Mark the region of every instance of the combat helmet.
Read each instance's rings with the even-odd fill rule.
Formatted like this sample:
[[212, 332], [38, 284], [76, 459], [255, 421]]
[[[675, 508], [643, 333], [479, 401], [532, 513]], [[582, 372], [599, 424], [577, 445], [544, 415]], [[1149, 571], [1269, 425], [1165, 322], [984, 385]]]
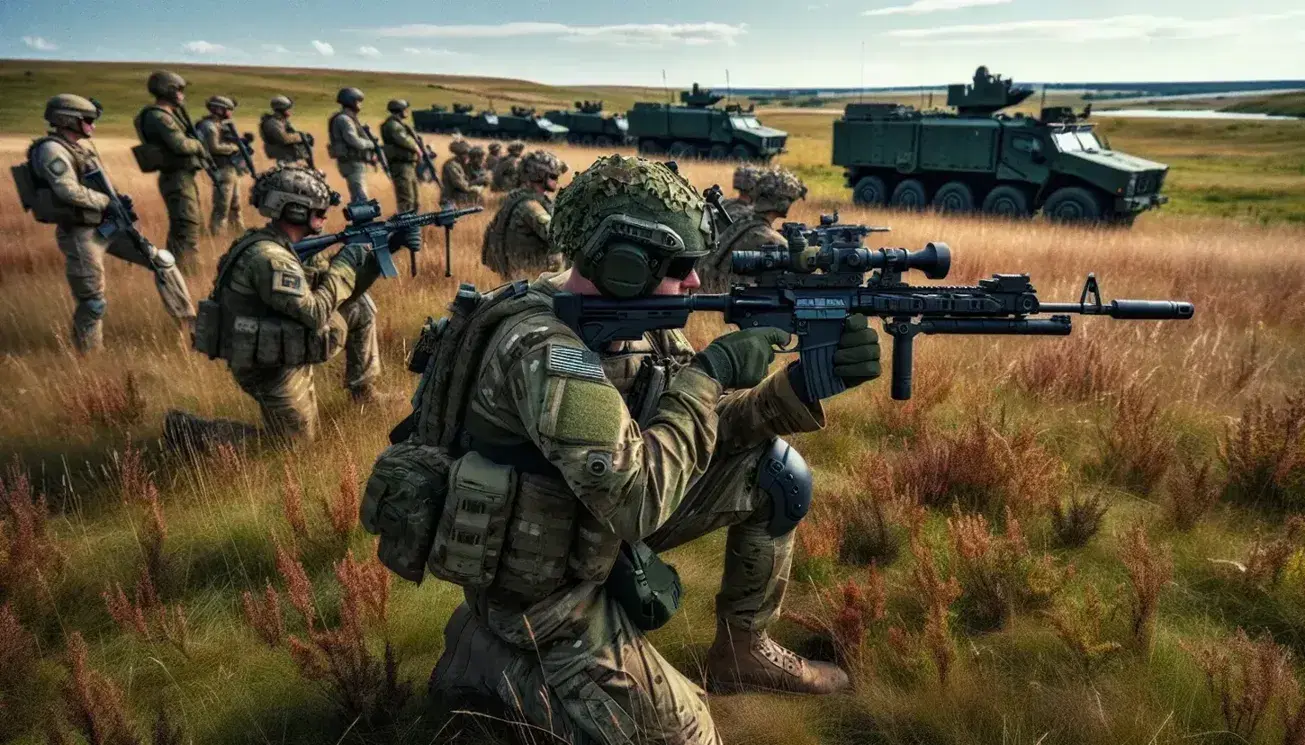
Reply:
[[490, 155], [497, 156], [501, 155], [502, 148], [502, 144], [498, 142], [493, 142], [488, 145], [488, 151]]
[[184, 90], [187, 84], [185, 80], [178, 74], [164, 70], [152, 72], [147, 81], [147, 88], [149, 93], [157, 98], [166, 98], [174, 96], [178, 92]]
[[599, 158], [559, 193], [550, 229], [552, 245], [570, 259], [580, 275], [590, 280], [604, 296], [625, 299], [649, 295], [666, 276], [689, 277], [698, 259], [709, 254], [716, 242], [712, 223], [702, 196], [670, 165], [637, 157], [612, 155]]
[[733, 174], [733, 179], [732, 183], [733, 189], [740, 193], [750, 197], [757, 184], [758, 179], [762, 172], [762, 170], [753, 165], [744, 164], [736, 168]]
[[273, 111], [278, 112], [283, 112], [293, 108], [293, 101], [289, 97], [282, 95], [276, 95], [270, 101], [270, 106]]
[[232, 99], [226, 96], [214, 95], [209, 98], [206, 102], [207, 108], [211, 110], [218, 108], [225, 109], [231, 111], [237, 107], [237, 103]]
[[486, 151], [484, 147], [479, 145], [473, 145], [467, 151], [468, 157], [472, 160], [483, 160], [486, 155]]
[[323, 172], [296, 165], [279, 165], [259, 175], [250, 192], [250, 202], [263, 215], [272, 219], [282, 219], [295, 224], [308, 224], [311, 211], [324, 210], [340, 203], [340, 195], [329, 187]]
[[508, 152], [511, 156], [520, 156], [525, 148], [525, 142], [517, 140], [510, 142], [507, 148]]
[[454, 138], [449, 145], [449, 150], [454, 156], [467, 154], [470, 150], [470, 146], [466, 140], [459, 138]]
[[387, 110], [392, 113], [400, 114], [406, 111], [410, 107], [407, 101], [403, 99], [392, 99], [387, 104]]
[[808, 189], [795, 175], [784, 169], [776, 168], [761, 173], [753, 190], [753, 208], [758, 213], [775, 212], [785, 217], [793, 202], [805, 198]]
[[92, 100], [73, 94], [58, 94], [47, 101], [44, 116], [45, 120], [53, 127], [76, 129], [81, 121], [85, 119], [95, 120], [101, 115], [101, 107]]
[[523, 182], [544, 183], [550, 178], [557, 178], [568, 171], [568, 165], [550, 151], [536, 150], [525, 155], [520, 162], [520, 175]]
[[346, 106], [355, 105], [361, 103], [364, 99], [364, 95], [362, 91], [355, 87], [344, 87], [338, 92], [336, 100], [339, 104]]

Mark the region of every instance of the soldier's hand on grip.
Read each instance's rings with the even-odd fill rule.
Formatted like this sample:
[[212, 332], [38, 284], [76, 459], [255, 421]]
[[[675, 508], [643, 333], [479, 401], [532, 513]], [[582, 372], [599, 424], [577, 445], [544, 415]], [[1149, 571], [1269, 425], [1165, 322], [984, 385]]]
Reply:
[[789, 333], [776, 328], [765, 327], [736, 331], [719, 337], [695, 356], [693, 362], [727, 389], [752, 388], [764, 378], [775, 355], [775, 347], [787, 345], [791, 337]]
[[406, 247], [415, 252], [422, 250], [422, 238], [420, 226], [413, 226], [404, 230], [397, 230], [389, 235], [389, 247], [392, 252]]
[[881, 373], [880, 360], [880, 347], [876, 331], [869, 327], [866, 316], [858, 314], [846, 317], [841, 336], [833, 359], [835, 375], [839, 377], [847, 388], [851, 388], [879, 377]]
[[332, 263], [340, 262], [346, 264], [351, 267], [356, 271], [362, 268], [373, 251], [370, 244], [362, 243], [351, 243], [345, 245], [335, 256]]

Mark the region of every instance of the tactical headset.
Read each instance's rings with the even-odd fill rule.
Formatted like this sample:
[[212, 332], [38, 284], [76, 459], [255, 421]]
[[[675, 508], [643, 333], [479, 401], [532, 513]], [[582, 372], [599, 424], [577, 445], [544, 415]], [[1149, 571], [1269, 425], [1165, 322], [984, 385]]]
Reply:
[[579, 273], [590, 280], [603, 295], [619, 299], [627, 299], [649, 295], [665, 277], [688, 278], [698, 260], [708, 252], [689, 252], [681, 236], [669, 226], [620, 214], [613, 214], [603, 218], [586, 243], [576, 254]]

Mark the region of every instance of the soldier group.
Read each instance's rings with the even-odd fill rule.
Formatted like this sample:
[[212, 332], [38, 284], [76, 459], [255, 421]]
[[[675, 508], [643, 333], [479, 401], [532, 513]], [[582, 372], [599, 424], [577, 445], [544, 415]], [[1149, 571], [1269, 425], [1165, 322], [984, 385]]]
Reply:
[[[465, 589], [465, 600], [446, 624], [444, 653], [431, 679], [431, 695], [444, 703], [490, 702], [572, 742], [720, 743], [702, 690], [663, 658], [644, 636], [678, 608], [678, 580], [656, 554], [721, 528], [728, 531], [715, 639], [705, 658], [707, 687], [720, 692], [754, 689], [829, 694], [849, 687], [847, 675], [834, 664], [805, 660], [768, 636], [786, 591], [796, 528], [809, 503], [812, 475], [799, 454], [779, 437], [824, 426], [823, 403], [806, 389], [799, 362], [767, 374], [786, 333], [767, 328], [729, 332], [697, 353], [678, 329], [592, 351], [552, 310], [557, 292], [631, 299], [720, 288], [730, 281], [728, 252], [784, 241], [772, 226], [807, 189], [786, 170], [743, 167], [736, 171], [728, 227], [673, 165], [617, 155], [600, 158], [553, 198], [568, 167], [554, 154], [512, 142], [505, 155], [454, 139], [441, 174], [444, 203], [478, 204], [487, 189], [508, 192], [483, 235], [482, 262], [511, 282], [483, 296], [466, 290], [450, 308], [456, 320], [423, 333], [421, 348], [433, 349], [409, 417], [377, 462], [364, 499], [362, 522], [409, 553], [432, 544], [406, 522], [396, 539], [377, 518], [379, 501], [448, 489], [450, 504], [476, 506], [476, 518], [447, 533], [447, 509], [435, 535], [477, 546], [492, 538], [502, 545], [475, 566], [439, 567]], [[257, 177], [248, 198], [268, 223], [237, 238], [221, 259], [213, 289], [193, 320], [195, 348], [225, 362], [237, 383], [260, 407], [264, 427], [170, 411], [163, 426], [166, 442], [184, 448], [265, 435], [311, 441], [318, 426], [313, 367], [346, 350], [346, 385], [358, 401], [372, 400], [379, 371], [375, 305], [367, 291], [379, 273], [378, 257], [367, 244], [347, 244], [331, 258], [300, 259], [292, 245], [322, 231], [328, 209], [341, 201], [312, 164], [312, 137], [291, 127], [292, 100], [278, 95], [260, 122], [265, 154], [278, 164]], [[42, 221], [54, 223], [76, 304], [72, 339], [81, 352], [97, 348], [104, 309], [102, 255], [107, 252], [163, 272], [176, 271], [166, 251], [142, 257], [97, 232], [112, 196], [87, 186], [100, 165], [89, 141], [101, 109], [89, 99], [60, 94], [47, 103], [49, 134], [33, 143], [25, 201]], [[195, 173], [209, 169], [215, 186], [210, 231], [240, 228], [239, 154], [253, 142], [228, 123], [237, 102], [221, 95], [208, 99], [209, 116], [193, 127], [184, 109], [185, 80], [161, 71], [148, 79], [154, 101], [136, 117], [141, 170], [156, 172], [169, 216], [168, 252], [192, 271], [200, 216]], [[355, 202], [368, 199], [365, 174], [384, 153], [401, 211], [419, 210], [418, 172], [430, 153], [406, 121], [407, 102], [391, 100], [379, 143], [359, 120], [363, 92], [345, 87], [329, 124], [330, 150]], [[878, 339], [862, 316], [853, 316], [839, 339], [834, 371], [849, 389], [880, 375]], [[420, 249], [420, 235], [395, 234], [389, 248]], [[461, 501], [462, 483], [475, 493]]]

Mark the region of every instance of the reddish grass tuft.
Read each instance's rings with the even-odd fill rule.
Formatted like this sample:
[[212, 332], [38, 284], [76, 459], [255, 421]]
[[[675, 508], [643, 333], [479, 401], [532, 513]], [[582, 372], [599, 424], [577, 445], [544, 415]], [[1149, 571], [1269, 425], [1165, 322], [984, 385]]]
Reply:
[[0, 725], [0, 730], [14, 731], [18, 725], [11, 719], [16, 715], [17, 704], [34, 682], [39, 662], [39, 653], [36, 639], [22, 624], [12, 607], [7, 603], [0, 606], [0, 672]]
[[282, 643], [285, 632], [279, 595], [268, 581], [262, 600], [258, 599], [249, 591], [242, 592], [242, 611], [245, 621], [268, 646], [275, 647]]
[[1072, 567], [1060, 569], [1050, 555], [1034, 556], [1027, 545], [1019, 519], [1008, 512], [1006, 518], [1006, 534], [998, 535], [991, 532], [986, 518], [977, 514], [963, 514], [958, 511], [947, 521], [948, 534], [962, 591], [958, 612], [970, 627], [977, 630], [991, 630], [1004, 627], [1017, 610], [1037, 610], [1047, 607], [1073, 574]]
[[923, 517], [918, 517], [912, 522], [909, 545], [915, 562], [911, 577], [913, 588], [924, 605], [925, 619], [921, 642], [931, 658], [940, 684], [946, 687], [956, 656], [955, 646], [950, 633], [951, 605], [961, 596], [961, 587], [956, 577], [951, 575], [944, 580], [938, 569], [933, 550], [923, 539]]
[[1081, 494], [1077, 493], [1066, 502], [1053, 505], [1051, 512], [1051, 520], [1054, 542], [1061, 547], [1074, 548], [1086, 545], [1099, 531], [1109, 506], [1098, 493]]
[[1251, 402], [1243, 411], [1239, 420], [1229, 428], [1220, 448], [1220, 454], [1229, 474], [1224, 496], [1235, 503], [1281, 510], [1305, 510], [1305, 392], [1287, 398], [1282, 407], [1275, 407], [1258, 400]]
[[64, 687], [65, 702], [69, 719], [88, 742], [94, 745], [139, 745], [140, 741], [129, 721], [124, 697], [120, 689], [111, 680], [89, 667], [87, 647], [80, 633], [73, 631], [67, 641], [67, 658], [70, 676]]
[[325, 502], [324, 507], [328, 519], [335, 534], [342, 538], [347, 538], [358, 523], [360, 503], [359, 478], [358, 470], [352, 459], [346, 455], [338, 489], [333, 497]]
[[1095, 337], [1078, 335], [1066, 339], [1033, 345], [1012, 365], [1011, 374], [1017, 386], [1027, 393], [1041, 397], [1051, 397], [1071, 401], [1091, 401], [1120, 388], [1126, 377], [1126, 366], [1117, 346]]
[[1301, 548], [1305, 547], [1305, 517], [1293, 515], [1286, 522], [1282, 530], [1267, 540], [1258, 530], [1245, 563], [1246, 571], [1244, 575], [1246, 580], [1264, 589], [1278, 587], [1291, 560]]
[[1177, 467], [1172, 470], [1167, 481], [1168, 498], [1165, 504], [1168, 518], [1175, 528], [1183, 532], [1191, 531], [1217, 502], [1220, 496], [1227, 488], [1226, 483], [1219, 480], [1214, 472], [1210, 461], [1185, 458], [1179, 460]]
[[1172, 557], [1168, 546], [1153, 548], [1149, 543], [1144, 526], [1140, 523], [1135, 525], [1125, 533], [1122, 540], [1120, 557], [1126, 569], [1130, 581], [1132, 618], [1131, 628], [1134, 645], [1140, 651], [1149, 653], [1153, 641], [1160, 595], [1167, 583], [1172, 579], [1173, 569]]
[[1113, 613], [1113, 607], [1104, 603], [1095, 587], [1089, 584], [1084, 591], [1082, 604], [1076, 605], [1062, 604], [1045, 614], [1058, 637], [1072, 653], [1082, 674], [1091, 680], [1113, 658], [1123, 649], [1121, 644], [1104, 638], [1102, 628], [1105, 619]]
[[0, 481], [0, 586], [8, 599], [27, 605], [43, 602], [48, 593], [48, 583], [59, 574], [64, 564], [64, 558], [49, 528], [49, 510], [44, 496], [34, 494], [28, 475], [16, 457]]
[[289, 462], [283, 463], [284, 477], [282, 495], [282, 501], [283, 511], [296, 539], [308, 539], [308, 529], [304, 513], [302, 484], [295, 474]]
[[137, 424], [142, 419], [145, 412], [145, 402], [138, 385], [135, 373], [129, 370], [120, 381], [93, 376], [75, 389], [65, 398], [68, 413], [73, 420], [82, 424], [121, 430]]
[[836, 656], [841, 663], [859, 667], [865, 660], [865, 638], [870, 629], [881, 624], [886, 618], [887, 591], [883, 577], [876, 566], [872, 565], [865, 584], [860, 583], [849, 577], [837, 592], [821, 591], [822, 606], [820, 615], [784, 612], [784, 617], [815, 633], [827, 636], [831, 639]]
[[1152, 392], [1146, 381], [1133, 381], [1124, 387], [1115, 399], [1112, 426], [1100, 428], [1101, 440], [1100, 469], [1105, 476], [1118, 485], [1142, 495], [1149, 495], [1160, 486], [1173, 460], [1174, 441], [1158, 396]]
[[[1233, 638], [1215, 640], [1200, 644], [1181, 644], [1205, 675], [1209, 689], [1217, 697], [1226, 728], [1245, 742], [1256, 742], [1255, 734], [1266, 712], [1275, 700], [1295, 695], [1296, 687], [1289, 649], [1276, 644], [1267, 633], [1253, 640], [1239, 627]], [[1294, 736], [1289, 729], [1288, 738]]]

